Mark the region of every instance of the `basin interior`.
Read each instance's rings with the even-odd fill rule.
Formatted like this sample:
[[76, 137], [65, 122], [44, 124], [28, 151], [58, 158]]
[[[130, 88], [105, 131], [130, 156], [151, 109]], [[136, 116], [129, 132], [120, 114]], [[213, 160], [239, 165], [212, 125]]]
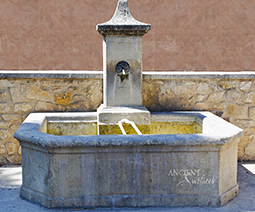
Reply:
[[[96, 119], [92, 120], [90, 118], [82, 120], [78, 118], [77, 120], [71, 119], [64, 119], [60, 120], [47, 118], [45, 123], [42, 132], [55, 135], [99, 135], [118, 135], [122, 134], [120, 127], [117, 125], [99, 125], [99, 127]], [[180, 117], [158, 116], [154, 115], [151, 119], [151, 125], [137, 124], [136, 125], [142, 134], [195, 134], [202, 133], [202, 122], [196, 117], [192, 116]], [[130, 124], [124, 123], [123, 126], [127, 134], [137, 134], [134, 128]]]

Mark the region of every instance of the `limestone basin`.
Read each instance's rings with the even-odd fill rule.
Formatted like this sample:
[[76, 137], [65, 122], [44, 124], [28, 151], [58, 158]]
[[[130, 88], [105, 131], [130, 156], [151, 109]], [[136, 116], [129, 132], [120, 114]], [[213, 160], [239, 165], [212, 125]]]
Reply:
[[[22, 165], [23, 183], [21, 189], [21, 197], [49, 208], [74, 208], [79, 207], [83, 208], [104, 207], [155, 207], [186, 206], [221, 206], [236, 196], [238, 192], [237, 177], [237, 149], [238, 139], [242, 134], [242, 130], [209, 112], [185, 112], [151, 113], [151, 121], [196, 123], [201, 124], [201, 132], [194, 131], [193, 134], [155, 134], [133, 135], [94, 135], [86, 132], [91, 128], [86, 126], [96, 122], [97, 112], [84, 112], [82, 113], [34, 113], [30, 114], [14, 135], [19, 141], [22, 147]], [[47, 133], [48, 127], [56, 122], [60, 128], [60, 123], [72, 125], [74, 131], [80, 131], [79, 123], [84, 125], [82, 135], [53, 135]]]

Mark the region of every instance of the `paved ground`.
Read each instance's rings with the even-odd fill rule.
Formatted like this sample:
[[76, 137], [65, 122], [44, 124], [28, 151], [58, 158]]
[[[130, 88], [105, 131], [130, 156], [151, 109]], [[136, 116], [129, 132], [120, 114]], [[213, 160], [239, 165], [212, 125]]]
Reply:
[[21, 184], [21, 167], [0, 167], [0, 212], [41, 212], [46, 211], [57, 212], [61, 211], [68, 212], [78, 211], [95, 212], [101, 211], [103, 212], [110, 211], [133, 212], [169, 212], [167, 211], [181, 212], [234, 212], [238, 211], [243, 212], [255, 212], [255, 163], [238, 163], [238, 183], [240, 187], [238, 196], [233, 200], [228, 203], [222, 207], [218, 208], [199, 208], [195, 207], [191, 208], [190, 207], [182, 208], [150, 208], [132, 209], [128, 208], [122, 209], [98, 209], [92, 210], [77, 209], [69, 210], [71, 209], [63, 210], [59, 209], [57, 210], [53, 210], [47, 209], [35, 204], [22, 200], [19, 196], [19, 192]]

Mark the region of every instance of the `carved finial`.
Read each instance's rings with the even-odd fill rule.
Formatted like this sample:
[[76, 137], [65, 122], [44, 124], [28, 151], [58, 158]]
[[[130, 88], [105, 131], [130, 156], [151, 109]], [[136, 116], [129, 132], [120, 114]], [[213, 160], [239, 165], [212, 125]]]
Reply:
[[127, 0], [119, 0], [118, 3], [115, 13], [111, 20], [109, 22], [118, 24], [125, 23], [133, 21], [136, 21], [132, 16], [129, 9]]
[[116, 10], [112, 18], [108, 22], [101, 24], [97, 25], [97, 29], [102, 36], [109, 35], [143, 35], [148, 32], [151, 28], [150, 24], [143, 23], [138, 21], [134, 19], [130, 12], [128, 5], [128, 1], [126, 0], [119, 0], [117, 6]]

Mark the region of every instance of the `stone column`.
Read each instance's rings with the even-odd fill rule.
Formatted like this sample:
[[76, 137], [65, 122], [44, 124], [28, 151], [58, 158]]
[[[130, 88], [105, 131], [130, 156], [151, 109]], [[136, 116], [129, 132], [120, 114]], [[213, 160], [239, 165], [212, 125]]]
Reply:
[[149, 124], [149, 112], [142, 104], [142, 36], [150, 30], [151, 26], [148, 24], [142, 23], [134, 19], [130, 13], [127, 0], [119, 0], [115, 13], [111, 20], [105, 23], [97, 25], [97, 30], [103, 37], [103, 59], [104, 57], [103, 66], [103, 103], [98, 110], [99, 118], [99, 123], [110, 124], [115, 124], [123, 118], [127, 118], [132, 121], [139, 124]]

